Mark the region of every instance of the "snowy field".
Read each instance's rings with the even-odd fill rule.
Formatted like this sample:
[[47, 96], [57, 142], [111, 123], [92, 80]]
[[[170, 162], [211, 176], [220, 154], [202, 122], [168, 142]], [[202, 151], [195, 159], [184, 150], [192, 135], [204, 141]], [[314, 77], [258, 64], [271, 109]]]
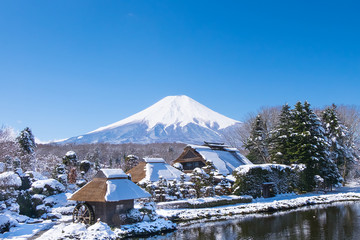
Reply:
[[79, 239], [114, 239], [118, 237], [132, 236], [147, 233], [157, 233], [176, 229], [176, 224], [166, 219], [170, 219], [183, 222], [200, 219], [207, 219], [211, 220], [218, 219], [224, 219], [230, 216], [241, 214], [249, 214], [265, 212], [271, 212], [292, 209], [304, 206], [320, 204], [326, 204], [344, 201], [360, 201], [360, 184], [353, 183], [329, 193], [311, 193], [302, 195], [290, 194], [279, 195], [273, 198], [265, 198], [256, 199], [251, 203], [240, 204], [209, 208], [195, 209], [158, 209], [157, 212], [162, 217], [154, 221], [146, 221], [130, 225], [124, 225], [119, 228], [112, 229], [106, 224], [99, 222], [87, 228], [84, 224], [72, 224], [70, 216], [62, 216], [62, 218], [56, 221], [46, 220], [32, 223], [29, 221], [21, 223], [16, 227], [11, 228], [11, 231], [0, 235], [0, 238], [5, 239], [69, 239], [75, 236]]

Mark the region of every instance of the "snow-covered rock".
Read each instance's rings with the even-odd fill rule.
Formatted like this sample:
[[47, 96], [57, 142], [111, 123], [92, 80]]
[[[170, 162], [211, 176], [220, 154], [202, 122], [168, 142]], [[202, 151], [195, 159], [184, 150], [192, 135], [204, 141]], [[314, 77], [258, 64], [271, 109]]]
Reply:
[[34, 182], [35, 181], [42, 180], [44, 180], [48, 179], [48, 178], [37, 172], [33, 171], [26, 171], [25, 174], [27, 176]]
[[19, 175], [11, 171], [7, 172], [5, 172], [0, 174], [0, 189], [7, 189], [12, 187], [13, 188], [19, 188], [22, 184], [21, 177], [20, 179]]
[[42, 194], [48, 196], [60, 193], [65, 191], [65, 188], [63, 184], [54, 179], [48, 179], [44, 180], [40, 180], [36, 181], [31, 185], [31, 189], [33, 193], [38, 194]]

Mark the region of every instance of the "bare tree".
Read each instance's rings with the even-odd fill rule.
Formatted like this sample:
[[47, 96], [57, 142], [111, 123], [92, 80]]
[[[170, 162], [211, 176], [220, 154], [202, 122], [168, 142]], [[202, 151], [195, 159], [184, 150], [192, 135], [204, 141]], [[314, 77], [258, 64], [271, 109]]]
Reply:
[[271, 132], [274, 128], [277, 123], [279, 114], [281, 109], [281, 106], [271, 107], [263, 106], [265, 107], [261, 107], [257, 113], [249, 113], [246, 117], [245, 121], [235, 129], [231, 129], [224, 133], [224, 137], [228, 144], [233, 147], [237, 148], [242, 152], [246, 154], [248, 152], [243, 148], [244, 144], [246, 144], [251, 132], [252, 125], [257, 115], [260, 115], [265, 125], [266, 137], [270, 137]]
[[341, 105], [337, 107], [337, 111], [339, 115], [339, 117], [342, 123], [348, 128], [350, 136], [351, 142], [353, 142], [359, 149], [360, 143], [360, 107], [352, 105], [352, 106], [345, 105]]

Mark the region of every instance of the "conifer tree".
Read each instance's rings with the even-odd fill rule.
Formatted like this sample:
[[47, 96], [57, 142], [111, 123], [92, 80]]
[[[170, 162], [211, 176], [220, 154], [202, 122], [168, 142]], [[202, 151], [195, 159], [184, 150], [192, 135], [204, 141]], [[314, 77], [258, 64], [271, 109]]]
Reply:
[[20, 155], [23, 163], [23, 167], [26, 169], [36, 170], [37, 168], [37, 160], [35, 156], [35, 151], [36, 145], [34, 136], [30, 128], [26, 127], [25, 129], [21, 131], [19, 135], [16, 139], [18, 144], [20, 147], [21, 151]]
[[25, 153], [30, 154], [34, 153], [36, 146], [35, 140], [31, 130], [29, 127], [27, 127], [23, 130], [22, 130], [17, 138], [17, 141], [22, 149]]
[[293, 111], [293, 127], [294, 131], [293, 136], [293, 144], [289, 150], [292, 155], [292, 162], [305, 164], [306, 167], [301, 178], [301, 188], [305, 191], [310, 191], [314, 189], [315, 185], [315, 176], [320, 175], [329, 186], [339, 180], [339, 175], [336, 167], [329, 157], [328, 146], [326, 138], [324, 135], [324, 130], [319, 119], [312, 110], [309, 103], [305, 102], [303, 106], [299, 101]]
[[285, 104], [282, 108], [277, 125], [276, 125], [271, 137], [269, 145], [270, 151], [270, 155], [271, 161], [281, 164], [290, 164], [292, 157], [289, 151], [290, 146], [292, 142], [292, 129], [291, 122], [292, 118], [289, 105]]
[[180, 176], [179, 190], [181, 194], [181, 197], [184, 198], [188, 198], [189, 196], [189, 188], [187, 184], [185, 182], [185, 175], [183, 172]]
[[250, 135], [246, 142], [245, 147], [249, 152], [247, 156], [248, 159], [254, 163], [267, 163], [269, 158], [269, 156], [267, 144], [266, 127], [262, 119], [260, 113], [255, 119], [252, 125]]
[[334, 161], [341, 172], [344, 180], [347, 172], [347, 166], [355, 161], [355, 152], [350, 141], [349, 131], [340, 121], [336, 109], [336, 105], [333, 104], [332, 106], [325, 109], [322, 113], [322, 120], [325, 130], [325, 134], [328, 140], [330, 147], [330, 158]]

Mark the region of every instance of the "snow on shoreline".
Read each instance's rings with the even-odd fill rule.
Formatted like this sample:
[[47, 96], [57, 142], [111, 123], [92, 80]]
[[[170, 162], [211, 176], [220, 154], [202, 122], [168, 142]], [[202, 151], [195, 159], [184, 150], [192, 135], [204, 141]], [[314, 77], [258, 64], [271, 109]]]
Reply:
[[199, 209], [162, 209], [156, 210], [158, 214], [171, 220], [180, 222], [210, 218], [218, 218], [242, 214], [248, 214], [280, 211], [298, 208], [300, 207], [318, 204], [328, 204], [336, 202], [349, 201], [360, 201], [360, 193], [350, 192], [348, 193], [322, 194], [311, 194], [302, 197], [294, 194], [288, 194], [280, 195], [274, 198], [264, 199], [258, 199], [252, 203], [244, 204], [239, 204], [231, 206]]
[[98, 222], [94, 224], [87, 228], [85, 224], [80, 223], [62, 224], [56, 226], [45, 233], [41, 237], [42, 240], [67, 239], [93, 240], [98, 239], [116, 239], [129, 237], [136, 236], [158, 234], [176, 229], [176, 224], [172, 223], [171, 221], [160, 218], [156, 220], [149, 222], [145, 221], [134, 224], [127, 225], [123, 225], [119, 228], [111, 229], [107, 224], [102, 222]]
[[180, 227], [185, 225], [193, 220], [198, 220], [202, 219], [208, 221], [223, 219], [227, 219], [235, 215], [282, 211], [285, 210], [295, 209], [306, 206], [320, 204], [328, 204], [345, 201], [360, 201], [360, 188], [357, 184], [350, 187], [342, 187], [333, 192], [325, 194], [311, 193], [302, 195], [290, 194], [285, 194], [270, 198], [262, 198], [256, 199], [251, 203], [246, 203], [198, 209], [158, 209], [156, 213], [165, 218], [159, 218], [153, 222], [142, 222], [130, 225], [124, 225], [119, 228], [111, 229], [105, 223], [99, 222], [87, 228], [82, 224], [69, 223], [71, 216], [62, 216], [62, 219], [52, 222], [48, 220], [41, 223], [30, 224], [25, 222], [16, 227], [12, 228], [10, 232], [0, 234], [0, 238], [11, 239], [27, 239], [44, 230], [51, 228], [41, 235], [39, 239], [68, 239], [73, 238], [75, 233], [77, 239], [112, 239], [142, 235], [152, 235], [176, 229], [176, 225], [167, 219], [179, 222]]

